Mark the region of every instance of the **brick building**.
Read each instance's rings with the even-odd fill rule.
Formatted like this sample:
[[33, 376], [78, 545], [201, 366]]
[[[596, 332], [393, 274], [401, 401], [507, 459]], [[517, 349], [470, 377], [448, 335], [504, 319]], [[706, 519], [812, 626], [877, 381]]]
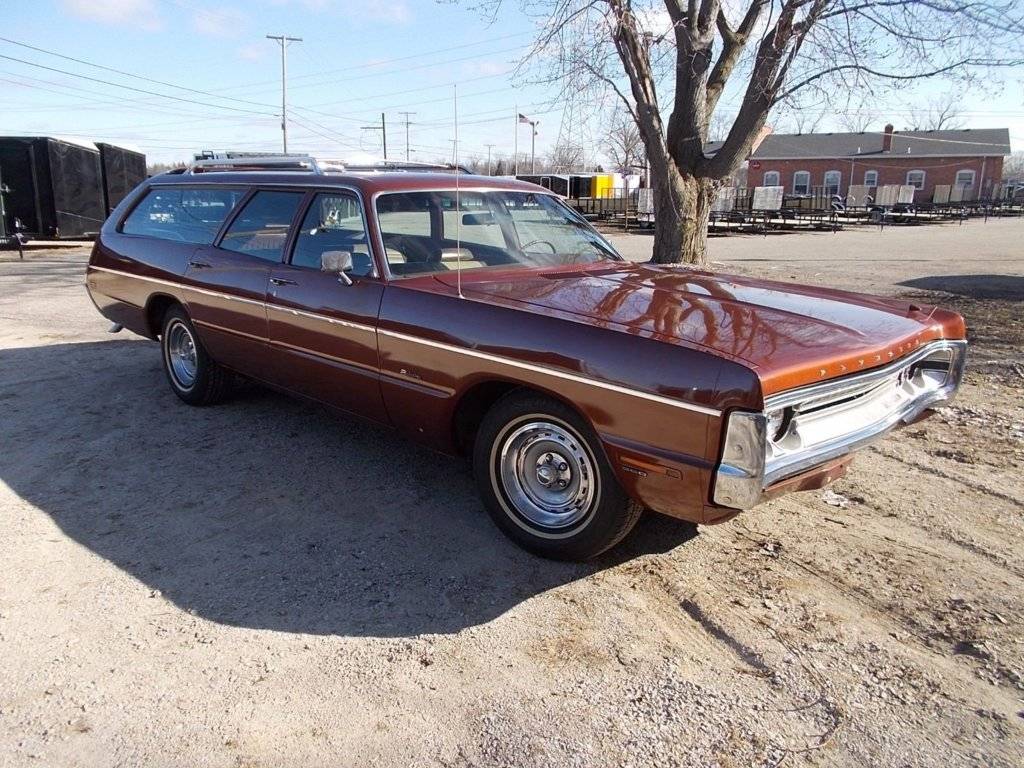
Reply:
[[915, 202], [930, 202], [937, 184], [963, 187], [963, 200], [988, 196], [1002, 175], [1003, 157], [1010, 154], [1009, 129], [976, 129], [921, 131], [894, 131], [892, 125], [887, 125], [884, 132], [843, 133], [773, 134], [766, 137], [749, 159], [748, 184], [762, 186], [783, 185], [787, 194], [809, 194], [817, 189], [846, 196], [851, 185], [879, 186], [893, 184], [907, 184], [916, 187]]

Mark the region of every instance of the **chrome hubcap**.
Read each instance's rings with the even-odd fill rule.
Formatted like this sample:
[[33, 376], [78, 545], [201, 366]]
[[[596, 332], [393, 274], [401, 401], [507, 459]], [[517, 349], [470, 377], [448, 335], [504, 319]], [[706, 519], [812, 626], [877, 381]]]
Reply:
[[581, 520], [591, 510], [596, 491], [596, 477], [593, 462], [579, 439], [563, 427], [546, 421], [532, 421], [515, 429], [502, 441], [498, 463], [502, 487], [518, 513], [531, 523], [548, 528], [564, 528]]
[[175, 321], [167, 330], [167, 354], [171, 372], [176, 382], [184, 389], [190, 389], [195, 382], [197, 373], [197, 355], [195, 343], [189, 328], [179, 321]]

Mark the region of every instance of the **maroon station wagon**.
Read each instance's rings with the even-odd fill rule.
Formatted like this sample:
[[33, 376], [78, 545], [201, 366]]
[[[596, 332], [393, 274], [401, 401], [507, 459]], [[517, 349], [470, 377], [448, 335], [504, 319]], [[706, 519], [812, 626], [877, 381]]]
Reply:
[[845, 472], [853, 451], [953, 398], [962, 377], [966, 347], [964, 322], [956, 313], [911, 302], [623, 260], [602, 236], [550, 191], [514, 180], [447, 173], [334, 171], [292, 159], [289, 170], [224, 167], [211, 162], [152, 178], [122, 202], [103, 226], [87, 268], [88, 290], [99, 311], [116, 325], [160, 341], [166, 377], [176, 395], [191, 406], [212, 405], [226, 395], [239, 374], [392, 427], [439, 450], [471, 456], [480, 495], [497, 525], [521, 546], [547, 557], [590, 558], [620, 542], [646, 508], [700, 524], [719, 523], [780, 493], [822, 487]]

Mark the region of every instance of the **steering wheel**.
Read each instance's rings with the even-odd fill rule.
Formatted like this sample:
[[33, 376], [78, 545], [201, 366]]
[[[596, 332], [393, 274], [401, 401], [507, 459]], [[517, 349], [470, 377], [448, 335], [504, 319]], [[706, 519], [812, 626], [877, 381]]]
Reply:
[[535, 245], [546, 245], [551, 251], [552, 255], [557, 255], [558, 251], [555, 245], [546, 240], [538, 239], [529, 242], [521, 246], [520, 250], [525, 252], [528, 247]]

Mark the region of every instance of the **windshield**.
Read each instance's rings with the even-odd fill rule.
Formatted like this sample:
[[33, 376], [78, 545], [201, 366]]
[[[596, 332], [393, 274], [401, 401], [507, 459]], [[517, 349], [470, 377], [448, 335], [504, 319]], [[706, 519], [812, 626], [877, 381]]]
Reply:
[[581, 217], [556, 198], [548, 194], [513, 191], [461, 191], [457, 206], [455, 190], [393, 193], [380, 195], [376, 203], [378, 221], [391, 273], [396, 277], [451, 271], [491, 267], [540, 266], [559, 266], [621, 259], [611, 246]]

